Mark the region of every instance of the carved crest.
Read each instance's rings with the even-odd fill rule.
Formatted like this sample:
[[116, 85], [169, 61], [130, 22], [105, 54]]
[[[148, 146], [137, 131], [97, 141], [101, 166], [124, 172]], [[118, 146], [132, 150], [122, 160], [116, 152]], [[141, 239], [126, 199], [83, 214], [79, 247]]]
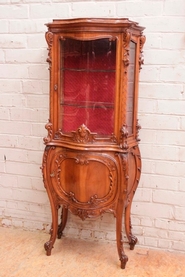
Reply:
[[76, 130], [78, 131], [74, 131], [72, 132], [73, 134], [73, 141], [80, 143], [85, 143], [92, 142], [96, 139], [95, 138], [96, 133], [91, 133], [89, 129], [83, 124]]

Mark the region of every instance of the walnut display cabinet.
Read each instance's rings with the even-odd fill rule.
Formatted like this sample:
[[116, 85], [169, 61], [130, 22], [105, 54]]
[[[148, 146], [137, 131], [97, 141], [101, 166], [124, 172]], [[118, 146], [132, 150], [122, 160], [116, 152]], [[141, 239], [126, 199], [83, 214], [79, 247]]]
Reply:
[[[106, 212], [113, 213], [116, 219], [115, 227], [118, 253], [121, 263], [121, 268], [125, 268], [128, 259], [124, 252], [122, 234], [123, 217], [126, 232], [131, 250], [135, 245], [138, 239], [131, 233], [131, 221], [130, 217], [132, 200], [138, 185], [141, 171], [141, 161], [138, 143], [138, 133], [140, 128], [137, 118], [138, 90], [138, 81], [139, 71], [143, 62], [142, 49], [146, 38], [141, 34], [144, 28], [126, 18], [113, 19], [83, 19], [55, 20], [47, 25], [46, 40], [48, 44], [48, 58], [50, 74], [50, 112], [49, 121], [46, 125], [48, 134], [44, 141], [46, 146], [44, 151], [42, 168], [44, 184], [50, 201], [52, 216], [50, 239], [44, 245], [47, 255], [50, 255], [57, 236], [61, 237], [67, 221], [68, 211], [82, 219], [98, 217]], [[58, 213], [61, 208], [61, 222], [58, 222]]]

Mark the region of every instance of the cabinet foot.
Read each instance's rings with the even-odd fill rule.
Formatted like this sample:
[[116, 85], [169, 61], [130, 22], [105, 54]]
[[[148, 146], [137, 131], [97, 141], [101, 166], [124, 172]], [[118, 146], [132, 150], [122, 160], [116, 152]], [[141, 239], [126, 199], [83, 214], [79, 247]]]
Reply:
[[51, 255], [51, 251], [53, 247], [53, 246], [51, 242], [52, 241], [49, 241], [44, 244], [44, 248], [46, 251], [46, 255], [49, 256]]
[[137, 237], [136, 237], [133, 235], [132, 235], [129, 242], [130, 248], [130, 250], [134, 250], [134, 248], [138, 240]]
[[120, 257], [121, 265], [121, 269], [125, 269], [127, 261], [128, 261], [128, 257], [126, 255], [122, 255], [121, 259]]

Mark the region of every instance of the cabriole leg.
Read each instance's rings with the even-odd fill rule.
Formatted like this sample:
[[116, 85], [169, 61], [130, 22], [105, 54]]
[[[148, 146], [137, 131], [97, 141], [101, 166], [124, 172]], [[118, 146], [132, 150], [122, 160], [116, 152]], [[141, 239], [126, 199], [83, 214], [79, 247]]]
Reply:
[[58, 234], [58, 239], [60, 239], [63, 233], [63, 231], [65, 228], [67, 222], [68, 214], [68, 209], [63, 206], [62, 208], [61, 217], [61, 222], [58, 227], [58, 232], [57, 236]]
[[116, 225], [116, 231], [117, 247], [118, 253], [121, 263], [121, 268], [124, 269], [125, 269], [126, 264], [128, 260], [128, 258], [125, 254], [123, 246], [122, 229], [122, 224], [123, 208], [123, 203], [119, 201], [117, 210]]
[[46, 255], [49, 256], [51, 255], [51, 251], [55, 242], [57, 234], [58, 226], [58, 208], [54, 207], [54, 205], [52, 205], [52, 223], [50, 231], [50, 240], [44, 244], [44, 247], [46, 251]]

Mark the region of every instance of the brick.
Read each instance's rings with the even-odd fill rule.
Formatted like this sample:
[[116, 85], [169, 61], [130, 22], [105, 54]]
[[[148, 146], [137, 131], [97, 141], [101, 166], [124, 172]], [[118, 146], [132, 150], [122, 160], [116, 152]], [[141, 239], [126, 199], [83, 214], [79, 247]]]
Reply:
[[11, 187], [9, 188], [17, 187], [17, 176], [11, 175], [4, 173], [6, 174], [1, 174], [1, 177], [0, 182], [1, 186], [6, 187]]
[[46, 115], [45, 118], [42, 119], [43, 123], [37, 124], [36, 122], [35, 124], [33, 123], [31, 124], [32, 134], [33, 135], [41, 138], [41, 140], [45, 137], [47, 136], [47, 130], [46, 132], [44, 125], [45, 127], [45, 124], [49, 121], [47, 120], [49, 116], [48, 115], [46, 111]]
[[24, 136], [26, 137], [19, 136], [21, 137], [18, 137], [18, 144], [17, 144], [19, 148], [25, 149], [36, 150], [43, 150], [44, 148], [42, 139], [39, 137], [27, 136], [29, 137]]
[[45, 95], [39, 95], [36, 97], [33, 95], [28, 95], [26, 96], [27, 102], [27, 107], [30, 108], [35, 108], [39, 109], [44, 108], [48, 108], [48, 97], [47, 99]]
[[182, 50], [180, 51], [181, 50], [165, 49], [157, 49], [153, 50], [149, 49], [151, 50], [144, 50], [144, 58], [147, 63], [147, 65], [173, 65], [178, 65], [178, 64], [183, 62], [182, 54]]
[[179, 190], [185, 192], [185, 178], [182, 177], [178, 180], [180, 180], [179, 183]]
[[170, 204], [176, 206], [184, 206], [184, 197], [183, 193], [179, 192], [172, 191], [174, 192], [163, 190], [157, 190], [153, 191], [153, 202], [159, 203]]
[[26, 48], [26, 36], [22, 34], [18, 34], [14, 35], [10, 34], [0, 34], [0, 46], [2, 49], [6, 48], [13, 49], [17, 49], [22, 48], [20, 49]]
[[161, 36], [161, 47], [164, 49], [176, 49], [181, 50], [179, 49], [184, 49], [184, 35], [183, 31], [182, 33], [176, 33], [175, 36], [175, 40], [174, 37], [174, 33], [168, 32], [170, 33], [163, 33]]
[[0, 118], [3, 120], [9, 120], [10, 118], [9, 110], [7, 108], [5, 109], [6, 108], [1, 108], [0, 111]]
[[0, 18], [3, 19], [10, 19], [14, 18], [13, 19], [17, 18], [22, 19], [28, 18], [29, 14], [29, 9], [28, 5], [7, 5], [3, 6], [2, 4], [0, 11]]
[[[47, 44], [45, 38], [45, 36], [40, 34], [28, 34], [26, 37], [27, 45], [28, 49], [39, 49], [44, 48], [46, 51], [47, 47]], [[47, 31], [46, 28], [45, 31]]]
[[183, 163], [179, 162], [173, 163], [175, 162], [167, 161], [157, 161], [156, 164], [155, 171], [156, 169], [156, 174], [164, 175], [175, 176], [179, 176], [184, 177], [184, 167]]
[[30, 17], [31, 19], [52, 18], [50, 19], [57, 18], [69, 18], [69, 11], [70, 5], [66, 3], [61, 3], [53, 4], [44, 4], [40, 3], [38, 4], [32, 4], [30, 7]]
[[180, 241], [176, 242], [173, 242], [172, 245], [171, 249], [181, 251], [183, 251], [184, 254], [185, 245], [185, 242], [183, 241], [180, 242]]
[[[17, 134], [26, 136], [27, 135], [31, 135], [30, 125], [29, 127], [28, 123], [22, 122], [16, 122], [16, 124], [15, 125], [15, 121], [1, 121], [1, 127], [5, 135], [6, 134], [13, 134], [11, 135]], [[6, 135], [6, 138], [10, 140], [12, 143], [12, 139], [10, 136], [9, 139]], [[15, 143], [18, 137], [17, 137], [15, 141], [14, 141]], [[18, 141], [21, 141], [21, 137], [20, 140]]]
[[[2, 104], [2, 102], [1, 103], [0, 101], [0, 106], [2, 105], [6, 105], [6, 106], [8, 105], [8, 101], [9, 99], [9, 102], [11, 102], [8, 96], [8, 98], [7, 97], [6, 91], [7, 92], [12, 93], [17, 92], [21, 92], [21, 81], [19, 80], [11, 80], [1, 79], [1, 89], [3, 93], [1, 93], [1, 96], [4, 96], [4, 100], [6, 101], [6, 104]], [[1, 102], [2, 100], [2, 99], [1, 97]]]
[[[25, 108], [14, 108], [10, 109], [10, 117], [12, 121], [22, 121], [23, 118], [24, 120], [24, 122], [28, 122], [32, 123], [37, 122], [43, 123], [42, 125], [44, 130], [44, 123], [46, 123], [48, 116], [48, 110], [28, 108], [23, 107]], [[31, 129], [31, 125], [30, 123], [30, 127]], [[1, 111], [0, 113], [1, 115]], [[8, 115], [7, 116], [8, 118]]]
[[31, 203], [46, 204], [48, 201], [46, 193], [47, 192], [35, 191], [27, 189], [14, 189], [13, 192], [13, 199], [17, 201], [23, 201]]
[[174, 176], [166, 176], [148, 173], [146, 174], [142, 174], [141, 176], [141, 180], [139, 184], [140, 187], [140, 185], [146, 188], [164, 189], [165, 190], [178, 191], [180, 179]]
[[47, 64], [43, 64], [45, 65], [29, 65], [28, 70], [29, 78], [31, 79], [44, 80], [42, 79], [48, 80], [49, 74]]
[[[162, 42], [162, 34], [160, 33], [147, 33], [147, 36], [146, 41], [144, 45], [144, 60], [145, 58], [145, 51], [148, 49], [159, 49], [163, 46], [161, 46]], [[145, 34], [146, 30], [145, 32], [144, 30], [144, 36]]]
[[23, 224], [23, 228], [27, 230], [41, 230], [43, 229], [43, 225], [42, 222], [34, 221], [35, 220], [31, 221], [24, 221]]
[[0, 63], [5, 63], [5, 55], [4, 50], [1, 50], [0, 48]]
[[153, 220], [150, 218], [144, 217], [146, 218], [141, 218], [140, 222], [141, 223], [136, 225], [151, 227], [154, 227], [154, 220]]
[[[0, 133], [1, 147], [5, 147], [12, 148], [16, 147], [18, 143], [17, 138], [17, 136], [16, 135], [12, 135], [10, 136], [5, 134], [5, 135], [3, 134], [2, 136]], [[0, 124], [1, 126], [1, 122]]]
[[28, 66], [24, 64], [21, 67], [17, 64], [6, 64], [6, 68], [4, 65], [0, 64], [0, 78], [7, 79], [18, 79], [22, 78], [24, 79], [29, 77], [28, 70]]
[[179, 0], [177, 6], [177, 2], [174, 0], [170, 0], [172, 1], [164, 1], [163, 15], [170, 15], [181, 16], [185, 15], [185, 7], [184, 2], [183, 0]]
[[173, 241], [182, 241], [180, 240], [184, 241], [185, 239], [185, 233], [183, 232], [179, 232], [169, 231], [169, 239]]
[[171, 249], [171, 243], [172, 245], [171, 241], [170, 241], [167, 239], [159, 239], [158, 242], [158, 248], [167, 249]]
[[80, 3], [72, 3], [72, 16], [79, 17], [108, 17], [106, 16], [112, 17], [115, 13], [115, 4], [112, 2], [102, 2], [97, 3], [87, 2], [88, 3], [82, 2], [78, 2]]
[[0, 199], [4, 200], [11, 199], [13, 194], [12, 188], [0, 187]]
[[168, 67], [170, 66], [166, 67], [168, 66], [162, 67], [160, 69], [160, 79], [161, 81], [176, 82], [184, 82], [185, 78], [185, 66], [181, 65], [177, 65], [179, 66], [174, 66]]
[[[165, 99], [169, 101], [170, 100], [180, 100], [185, 99], [185, 96], [183, 92], [183, 86], [182, 84], [178, 84], [172, 83], [174, 84], [166, 83], [141, 83], [140, 85], [139, 96], [140, 94], [140, 99], [143, 98], [147, 101], [149, 98], [151, 102], [153, 98], [154, 99], [163, 100]], [[139, 100], [139, 108], [141, 104], [141, 100]]]
[[[163, 5], [162, 1], [151, 1], [145, 2], [144, 6], [139, 0], [139, 2], [135, 1], [127, 1], [121, 2], [123, 1], [119, 2], [118, 2], [116, 6], [116, 12], [119, 17], [122, 17], [126, 15], [128, 17], [132, 17], [130, 18], [141, 16], [160, 16], [162, 13]], [[136, 20], [138, 19], [133, 19]]]
[[[145, 145], [142, 149], [142, 157], [146, 159], [150, 159], [151, 155], [155, 160], [168, 160], [179, 161], [180, 154], [181, 152], [177, 146], [161, 145], [159, 145], [145, 144]], [[152, 147], [150, 146], [152, 145]]]
[[151, 238], [145, 237], [144, 240], [146, 245], [153, 247], [155, 247], [155, 249], [158, 245], [158, 240], [155, 238]]
[[138, 187], [138, 188], [134, 196], [134, 201], [149, 202], [151, 201], [152, 197], [152, 191], [150, 189], [142, 188]]
[[158, 101], [154, 99], [150, 100], [151, 99], [140, 99], [139, 102], [139, 111], [142, 115], [143, 112], [148, 113], [157, 113], [158, 109], [158, 104], [157, 106]]
[[80, 231], [80, 238], [86, 239], [91, 238], [92, 238], [92, 230], [88, 230], [84, 229]]
[[185, 218], [184, 205], [181, 207], [175, 207], [175, 218], [176, 220], [185, 221]]
[[34, 20], [26, 19], [28, 20], [24, 20], [24, 24], [22, 24], [22, 20], [10, 20], [9, 23], [9, 32], [13, 34], [19, 34], [24, 33], [29, 34], [33, 33], [31, 34], [39, 33], [43, 34], [45, 31], [45, 26], [46, 20], [44, 19], [38, 19]]
[[21, 175], [26, 176], [35, 176], [35, 177], [39, 175], [40, 174], [40, 170], [39, 165], [26, 163], [22, 162], [7, 162], [6, 165], [6, 172], [9, 174]]
[[12, 218], [11, 222], [12, 224], [11, 225], [15, 227], [22, 228], [23, 226], [23, 221], [21, 220]]
[[185, 132], [175, 130], [175, 127], [174, 130], [168, 131], [170, 130], [162, 130], [156, 134], [157, 136], [157, 141], [160, 141], [160, 144], [171, 145], [173, 145], [184, 146], [185, 136]]
[[144, 65], [140, 73], [140, 81], [143, 82], [149, 82], [151, 83], [159, 81], [160, 71], [160, 66], [156, 67], [158, 66], [147, 65], [146, 61], [145, 63], [145, 67]]
[[147, 27], [145, 31], [146, 37], [147, 35], [147, 33], [163, 33], [170, 32], [168, 33], [184, 32], [185, 30], [185, 18], [182, 16], [175, 17], [175, 20], [173, 16], [160, 16], [156, 17], [151, 16], [143, 17], [138, 16], [137, 19], [141, 26], [145, 26]]
[[32, 80], [22, 80], [22, 90], [25, 95], [25, 93], [34, 94], [42, 94], [47, 93], [47, 99], [49, 99], [49, 84], [48, 80], [44, 81]]
[[158, 114], [152, 115], [154, 114], [148, 114], [142, 115], [140, 114], [141, 125], [145, 126], [145, 128], [160, 130], [171, 130], [178, 129], [180, 120], [178, 116], [171, 115], [170, 117], [167, 115]]
[[173, 206], [156, 203], [142, 203], [134, 201], [132, 205], [132, 211], [133, 215], [141, 215], [144, 217], [148, 217], [153, 218], [153, 219], [158, 217], [168, 219], [172, 219], [174, 215], [173, 214]]
[[[8, 49], [5, 52], [6, 62], [9, 63], [30, 63], [30, 64], [35, 63], [33, 64], [38, 63], [39, 65], [43, 63], [46, 64], [45, 59], [46, 61], [46, 50], [44, 53], [39, 49], [29, 50], [25, 49], [16, 49], [12, 50]], [[42, 86], [42, 83], [41, 84]]]
[[2, 226], [6, 226], [7, 227], [12, 226], [12, 219], [7, 218], [3, 218], [5, 219], [2, 219], [2, 224], [1, 222]]

